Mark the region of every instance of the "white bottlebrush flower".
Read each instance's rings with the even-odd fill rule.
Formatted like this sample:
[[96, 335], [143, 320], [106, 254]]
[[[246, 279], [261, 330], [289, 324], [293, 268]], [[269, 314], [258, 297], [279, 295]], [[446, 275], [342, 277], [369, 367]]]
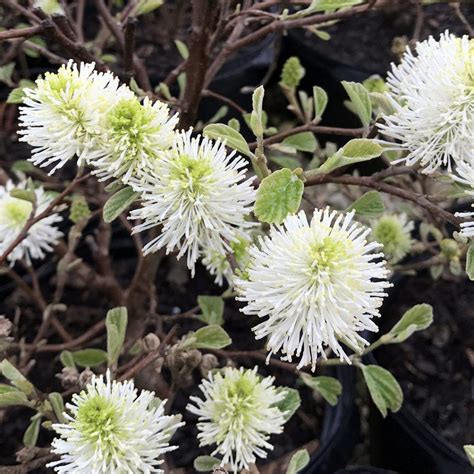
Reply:
[[[0, 255], [2, 255], [18, 236], [33, 212], [33, 204], [29, 201], [13, 197], [9, 193], [14, 189], [26, 189], [26, 182], [15, 185], [10, 181], [4, 186], [0, 186]], [[38, 221], [29, 229], [25, 238], [14, 249], [7, 258], [12, 264], [17, 260], [24, 259], [29, 263], [33, 259], [43, 258], [47, 252], [51, 252], [63, 234], [57, 229], [56, 224], [62, 221], [62, 217], [57, 212], [52, 212], [46, 217]], [[41, 214], [50, 204], [53, 198], [45, 192], [41, 186], [34, 189], [36, 204], [34, 216]]]
[[372, 223], [372, 236], [374, 240], [382, 244], [385, 257], [392, 263], [395, 264], [404, 258], [410, 250], [412, 243], [411, 233], [414, 229], [414, 225], [413, 221], [408, 221], [406, 214], [390, 214], [384, 215]]
[[120, 98], [133, 96], [132, 90], [125, 86], [120, 86], [118, 79], [110, 72], [102, 73], [94, 71], [94, 63], [82, 63], [78, 65], [69, 60], [69, 64], [60, 67], [57, 73], [46, 73], [44, 77], [36, 80], [36, 87], [25, 89], [24, 105], [20, 109], [20, 125], [24, 128], [18, 132], [23, 136], [19, 139], [26, 142], [33, 147], [31, 162], [41, 167], [54, 165], [50, 172], [54, 172], [77, 155], [78, 164], [82, 164], [85, 158], [96, 154], [96, 139], [103, 135], [102, 122], [105, 114]]
[[250, 248], [250, 261], [246, 271], [246, 277], [237, 281], [236, 286], [241, 295], [239, 299], [248, 303], [242, 310], [245, 314], [254, 315], [267, 319], [253, 328], [258, 340], [268, 336], [267, 347], [271, 354], [281, 351], [285, 355], [284, 360], [291, 361], [294, 355], [301, 358], [298, 368], [311, 364], [314, 371], [318, 355], [325, 357], [324, 348], [329, 346], [341, 360], [350, 361], [341, 345], [341, 340], [356, 349], [361, 349], [368, 342], [358, 334], [362, 330], [378, 331], [377, 325], [371, 319], [378, 316], [386, 288], [390, 286], [386, 279], [388, 274], [382, 253], [372, 253], [381, 247], [377, 242], [366, 242], [370, 229], [352, 221], [355, 212], [345, 214], [327, 209], [316, 210], [310, 224], [303, 211], [296, 215], [287, 217], [282, 225], [273, 227], [269, 235]]
[[[460, 163], [457, 167], [456, 171], [458, 176], [454, 176], [454, 179], [464, 185], [470, 188], [465, 191], [468, 196], [474, 197], [474, 164]], [[474, 212], [462, 212], [460, 213], [456, 213], [456, 216], [465, 219], [471, 219], [461, 223], [461, 233], [464, 237], [469, 238], [474, 238]], [[471, 205], [474, 207], [474, 204]]]
[[96, 173], [103, 179], [112, 178], [117, 178], [127, 183], [131, 176], [140, 172], [144, 174], [153, 167], [154, 162], [160, 157], [161, 153], [172, 145], [175, 139], [175, 134], [174, 130], [178, 121], [178, 115], [170, 116], [169, 108], [165, 103], [158, 101], [153, 103], [149, 98], [145, 98], [142, 103], [137, 97], [128, 97], [117, 102], [105, 116], [104, 131], [105, 137], [100, 144], [103, 154], [99, 157], [89, 161], [97, 169]]
[[132, 211], [132, 219], [142, 219], [143, 223], [136, 225], [133, 232], [143, 231], [161, 225], [161, 234], [146, 245], [144, 249], [145, 254], [156, 251], [166, 246], [167, 253], [178, 249], [178, 258], [187, 253], [187, 265], [194, 275], [195, 263], [200, 255], [200, 248], [208, 248], [221, 254], [230, 249], [229, 242], [235, 241], [242, 236], [243, 230], [252, 226], [245, 218], [251, 211], [255, 196], [255, 191], [251, 183], [252, 179], [245, 179], [246, 160], [235, 156], [234, 152], [227, 154], [224, 144], [199, 137], [191, 138], [191, 130], [178, 134], [172, 148], [156, 161], [153, 170], [140, 178], [131, 181], [133, 188], [142, 194], [142, 208]]
[[169, 442], [176, 429], [184, 424], [179, 422], [180, 417], [164, 415], [164, 402], [157, 402], [153, 392], [142, 390], [139, 395], [132, 381], [121, 382], [111, 381], [108, 371], [104, 381], [104, 376], [95, 376], [82, 392], [73, 395], [71, 404], [66, 404], [69, 412], [65, 413], [66, 423], [53, 424], [53, 428], [59, 436], [52, 442], [52, 451], [60, 456], [60, 459], [49, 464], [56, 472], [64, 474], [89, 474], [164, 473], [159, 467], [163, 461], [161, 458], [164, 453], [177, 449], [177, 446], [170, 446]]
[[203, 380], [199, 387], [203, 394], [204, 399], [194, 396], [190, 397], [191, 403], [187, 405], [187, 410], [198, 416], [199, 420], [198, 425], [200, 446], [218, 445], [211, 455], [221, 455], [221, 466], [229, 466], [232, 471], [237, 472], [256, 462], [256, 458], [266, 458], [268, 449], [272, 451], [273, 447], [268, 440], [271, 434], [282, 433], [286, 413], [281, 411], [276, 405], [285, 397], [285, 391], [276, 389], [273, 385], [274, 377], [259, 378], [256, 366], [253, 370], [247, 369], [226, 367], [221, 371], [210, 373], [209, 378]]
[[416, 56], [408, 49], [399, 65], [392, 67], [392, 72], [388, 74], [389, 97], [395, 110], [394, 114], [384, 116], [385, 123], [378, 126], [385, 136], [393, 138], [401, 142], [397, 149], [407, 150], [406, 158], [400, 159], [410, 165], [420, 163], [424, 169], [423, 173], [432, 173], [444, 164], [450, 171], [453, 163], [465, 162], [474, 163], [474, 39], [470, 39], [466, 36], [459, 38], [446, 32], [437, 41], [432, 37], [416, 45]]

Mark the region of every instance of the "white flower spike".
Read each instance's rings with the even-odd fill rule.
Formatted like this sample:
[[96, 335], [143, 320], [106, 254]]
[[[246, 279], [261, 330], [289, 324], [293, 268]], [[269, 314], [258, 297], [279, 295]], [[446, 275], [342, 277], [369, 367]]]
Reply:
[[245, 219], [251, 211], [255, 196], [255, 191], [252, 185], [252, 178], [246, 179], [246, 160], [235, 156], [235, 152], [228, 154], [222, 142], [215, 142], [199, 136], [192, 138], [191, 130], [178, 134], [171, 150], [165, 153], [155, 164], [154, 170], [138, 179], [131, 181], [132, 187], [142, 194], [142, 208], [132, 211], [131, 215], [132, 219], [142, 219], [143, 223], [136, 225], [133, 232], [140, 232], [161, 225], [161, 234], [146, 245], [144, 249], [145, 254], [156, 251], [166, 246], [167, 253], [178, 250], [178, 258], [187, 253], [187, 265], [193, 275], [195, 263], [201, 255], [200, 248], [207, 248], [211, 251], [223, 254], [230, 249], [229, 243], [237, 240], [242, 236], [243, 230], [254, 225]]
[[131, 473], [144, 474], [165, 472], [158, 467], [163, 463], [162, 455], [178, 448], [169, 444], [170, 439], [178, 427], [184, 425], [179, 420], [179, 416], [164, 416], [164, 402], [157, 403], [153, 393], [143, 390], [139, 395], [132, 381], [121, 382], [111, 381], [108, 371], [104, 381], [104, 376], [94, 376], [91, 381], [81, 393], [73, 395], [72, 403], [67, 405], [70, 413], [64, 413], [67, 423], [53, 424], [53, 429], [60, 435], [52, 442], [53, 452], [60, 455], [60, 459], [49, 464], [59, 474], [122, 474]]
[[294, 356], [301, 357], [298, 368], [311, 364], [314, 371], [319, 353], [325, 358], [324, 347], [329, 347], [342, 360], [351, 363], [340, 342], [345, 342], [351, 347], [361, 350], [368, 342], [358, 333], [364, 330], [379, 331], [372, 318], [378, 316], [386, 288], [390, 286], [386, 279], [388, 274], [382, 253], [372, 253], [381, 247], [379, 243], [366, 241], [371, 230], [353, 221], [354, 211], [346, 215], [327, 209], [316, 210], [310, 224], [303, 211], [296, 215], [287, 217], [283, 224], [272, 228], [269, 236], [260, 239], [259, 244], [250, 248], [250, 262], [246, 271], [246, 277], [237, 281], [236, 286], [241, 295], [239, 299], [248, 303], [242, 310], [245, 314], [267, 319], [253, 328], [258, 340], [267, 337], [267, 347], [271, 354], [281, 351], [286, 356], [282, 359], [291, 361]]
[[410, 250], [413, 241], [411, 235], [414, 228], [414, 223], [407, 218], [406, 214], [385, 214], [372, 223], [372, 235], [373, 239], [383, 245], [383, 251], [386, 258], [393, 264], [397, 263], [405, 257]]
[[[454, 176], [454, 179], [459, 182], [466, 186], [471, 188], [465, 191], [468, 196], [474, 197], [474, 163], [470, 165], [464, 163], [460, 163], [457, 168], [457, 172], [458, 176]], [[467, 238], [474, 238], [474, 212], [461, 212], [456, 214], [456, 216], [466, 219], [472, 219], [461, 223], [461, 235]], [[474, 203], [470, 205], [474, 208]]]
[[410, 165], [420, 162], [424, 173], [432, 173], [442, 166], [447, 166], [450, 172], [454, 163], [465, 162], [474, 164], [474, 40], [464, 36], [460, 38], [446, 32], [437, 41], [432, 37], [416, 45], [416, 56], [408, 49], [399, 65], [392, 67], [392, 72], [388, 74], [389, 97], [395, 110], [393, 114], [384, 116], [385, 123], [378, 126], [384, 135], [400, 141], [400, 145], [388, 144], [393, 149], [401, 149], [407, 151], [407, 157], [400, 159]]
[[117, 102], [106, 115], [104, 128], [105, 138], [101, 144], [102, 156], [89, 161], [97, 169], [96, 173], [103, 179], [115, 178], [127, 183], [132, 176], [141, 173], [145, 174], [152, 168], [155, 161], [159, 159], [160, 155], [172, 145], [175, 139], [175, 134], [174, 130], [178, 121], [178, 115], [169, 116], [169, 107], [164, 103], [159, 101], [153, 102], [147, 97], [141, 103], [137, 97], [127, 97]]
[[[9, 193], [14, 189], [26, 189], [26, 182], [15, 185], [10, 181], [4, 186], [0, 186], [0, 256], [4, 253], [21, 232], [33, 212], [33, 204], [29, 201], [12, 197]], [[51, 212], [48, 216], [34, 224], [28, 231], [26, 236], [6, 258], [12, 264], [18, 260], [25, 259], [28, 264], [33, 259], [44, 258], [46, 253], [51, 252], [63, 234], [57, 229], [56, 224], [62, 221], [62, 217], [57, 212]], [[50, 204], [53, 198], [46, 193], [42, 187], [36, 187], [34, 191], [36, 202], [35, 216], [41, 214]]]
[[200, 417], [197, 426], [199, 431], [198, 438], [201, 446], [218, 445], [211, 455], [222, 455], [221, 465], [228, 467], [234, 472], [248, 468], [250, 464], [255, 463], [257, 458], [266, 458], [268, 449], [272, 451], [273, 447], [268, 440], [270, 435], [282, 433], [285, 420], [285, 413], [276, 406], [285, 396], [285, 391], [276, 389], [273, 385], [274, 377], [259, 378], [256, 366], [253, 370], [247, 369], [226, 367], [220, 371], [211, 374], [208, 379], [204, 379], [199, 387], [203, 394], [204, 399], [194, 396], [189, 399], [193, 402], [187, 405], [187, 410]]
[[35, 88], [25, 90], [26, 97], [20, 111], [20, 123], [23, 129], [19, 131], [20, 139], [33, 147], [31, 162], [41, 167], [53, 165], [50, 175], [70, 160], [77, 156], [78, 165], [97, 154], [97, 139], [103, 137], [103, 115], [119, 100], [126, 97], [133, 97], [133, 93], [127, 86], [120, 86], [119, 81], [111, 72], [99, 73], [94, 70], [94, 63], [82, 63], [78, 65], [69, 60], [69, 64], [60, 67], [57, 73], [46, 73], [44, 77], [37, 79]]

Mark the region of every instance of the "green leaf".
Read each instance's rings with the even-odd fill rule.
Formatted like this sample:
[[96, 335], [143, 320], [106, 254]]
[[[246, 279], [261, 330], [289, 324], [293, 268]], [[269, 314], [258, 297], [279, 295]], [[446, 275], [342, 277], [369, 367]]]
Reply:
[[123, 185], [122, 181], [118, 180], [113, 180], [115, 181], [112, 181], [105, 186], [104, 190], [109, 193], [115, 193], [120, 190], [123, 189], [124, 185]]
[[301, 449], [294, 453], [291, 458], [287, 469], [286, 474], [296, 474], [309, 464], [310, 458], [308, 451], [305, 449]]
[[286, 397], [274, 405], [282, 412], [284, 412], [284, 419], [285, 423], [289, 420], [300, 406], [301, 402], [300, 396], [298, 390], [292, 388], [284, 387], [277, 387], [277, 393], [284, 392]]
[[0, 373], [7, 379], [17, 388], [23, 392], [27, 395], [29, 395], [34, 391], [34, 387], [21, 372], [6, 359], [4, 359], [0, 364]]
[[254, 90], [252, 98], [253, 109], [251, 115], [250, 122], [251, 128], [256, 137], [263, 137], [264, 128], [262, 116], [263, 110], [263, 100], [265, 91], [263, 86], [260, 86]]
[[294, 170], [301, 167], [301, 163], [295, 158], [288, 156], [271, 156], [271, 155], [267, 158], [272, 162], [273, 162], [277, 164], [282, 168], [287, 168], [293, 171]]
[[303, 17], [307, 16], [314, 13], [323, 11], [334, 10], [341, 8], [357, 5], [363, 2], [365, 0], [313, 0], [309, 6], [305, 9], [298, 12], [288, 17], [288, 18]]
[[33, 190], [15, 188], [10, 191], [10, 195], [15, 198], [30, 202], [30, 203], [34, 204], [36, 201], [36, 195]]
[[235, 131], [239, 132], [240, 130], [240, 121], [235, 118], [231, 118], [228, 122], [228, 126], [235, 130]]
[[37, 168], [30, 162], [26, 160], [18, 160], [13, 163], [13, 164], [10, 171], [17, 172], [29, 173], [31, 172], [38, 171], [38, 168]]
[[48, 396], [49, 401], [57, 418], [60, 423], [65, 423], [66, 419], [64, 415], [65, 410], [64, 403], [63, 399], [60, 393], [55, 392], [51, 392]]
[[42, 415], [40, 414], [36, 414], [31, 418], [31, 422], [24, 434], [23, 439], [23, 444], [28, 447], [32, 447], [36, 446], [38, 438]]
[[22, 103], [25, 96], [25, 89], [36, 88], [35, 83], [29, 80], [24, 79], [20, 81], [19, 86], [11, 91], [10, 92], [7, 99], [7, 103], [16, 104]]
[[369, 139], [362, 138], [360, 139], [353, 139], [351, 140], [323, 163], [317, 170], [314, 170], [317, 174], [328, 173], [340, 167], [355, 164], [373, 159], [381, 155], [384, 149], [377, 143]]
[[418, 304], [409, 309], [387, 334], [382, 337], [385, 343], [399, 343], [404, 341], [415, 332], [428, 328], [433, 323], [433, 309], [431, 305], [427, 304]]
[[298, 211], [301, 201], [304, 189], [304, 183], [290, 170], [285, 168], [274, 172], [270, 175], [263, 179], [258, 189], [256, 199], [254, 211], [256, 216], [261, 222], [274, 223], [278, 224], [282, 222], [289, 213], [293, 214]]
[[318, 391], [321, 395], [330, 405], [335, 406], [337, 403], [339, 395], [342, 393], [342, 385], [336, 378], [327, 376], [320, 376], [314, 377], [310, 375], [305, 373], [301, 373], [301, 377], [304, 383], [308, 386], [314, 390]]
[[328, 100], [328, 96], [325, 90], [317, 86], [313, 86], [313, 94], [314, 106], [315, 116], [318, 120], [321, 118], [327, 106]]
[[138, 199], [139, 193], [135, 192], [131, 187], [127, 186], [114, 194], [108, 199], [104, 206], [103, 211], [103, 217], [105, 222], [109, 223], [113, 221], [118, 217], [134, 202]]
[[212, 472], [214, 469], [214, 467], [220, 464], [220, 460], [214, 457], [210, 456], [198, 456], [194, 461], [193, 465], [195, 470], [199, 472]]
[[72, 353], [74, 360], [76, 364], [82, 367], [94, 367], [99, 365], [107, 361], [107, 354], [105, 351], [98, 349], [84, 349]]
[[75, 368], [76, 368], [75, 362], [74, 361], [74, 357], [72, 353], [72, 352], [66, 350], [61, 352], [59, 358], [64, 367]]
[[372, 107], [370, 98], [369, 94], [367, 90], [362, 84], [354, 82], [342, 81], [343, 86], [351, 100], [351, 102], [353, 109], [359, 117], [362, 123], [366, 127], [368, 127], [371, 121], [372, 115]]
[[315, 137], [312, 132], [302, 132], [288, 137], [283, 140], [282, 144], [300, 151], [309, 152], [314, 152], [317, 147], [317, 142]]
[[141, 0], [136, 11], [137, 16], [149, 13], [158, 8], [162, 6], [164, 2], [164, 0]]
[[187, 337], [181, 346], [181, 348], [188, 349], [221, 349], [231, 344], [232, 340], [227, 333], [221, 326], [215, 325], [209, 325], [198, 330]]
[[183, 41], [176, 39], [174, 42], [182, 58], [186, 60], [189, 56], [189, 51], [186, 45]]
[[205, 127], [203, 131], [204, 136], [208, 137], [215, 140], [219, 139], [226, 142], [227, 146], [234, 149], [238, 151], [242, 154], [249, 157], [253, 158], [254, 154], [251, 152], [249, 147], [243, 136], [237, 131], [231, 127], [227, 125], [223, 124], [210, 124]]
[[0, 407], [15, 406], [28, 406], [29, 404], [26, 394], [22, 391], [21, 391], [14, 387], [8, 385], [0, 384]]
[[389, 371], [377, 365], [361, 365], [362, 373], [372, 399], [374, 403], [385, 418], [389, 410], [396, 412], [401, 408], [403, 401], [403, 393], [401, 388], [397, 381]]
[[471, 281], [474, 281], [474, 242], [471, 242], [471, 243], [467, 251], [466, 258], [466, 272], [468, 276]]
[[205, 322], [210, 325], [222, 325], [224, 322], [223, 313], [224, 315], [224, 301], [222, 297], [216, 296], [212, 296], [200, 295], [197, 300], [202, 312], [200, 318]]
[[356, 200], [347, 210], [355, 210], [357, 214], [371, 218], [379, 216], [384, 212], [384, 204], [381, 196], [379, 192], [374, 190], [366, 193]]
[[116, 363], [121, 352], [125, 340], [125, 336], [128, 319], [127, 307], [118, 307], [108, 311], [106, 318], [107, 340], [107, 346], [108, 364], [110, 366]]
[[464, 450], [467, 456], [469, 461], [474, 468], [474, 445], [464, 445]]
[[4, 83], [10, 87], [14, 87], [14, 84], [12, 80], [12, 75], [15, 67], [15, 63], [14, 62], [10, 62], [0, 67], [0, 82]]

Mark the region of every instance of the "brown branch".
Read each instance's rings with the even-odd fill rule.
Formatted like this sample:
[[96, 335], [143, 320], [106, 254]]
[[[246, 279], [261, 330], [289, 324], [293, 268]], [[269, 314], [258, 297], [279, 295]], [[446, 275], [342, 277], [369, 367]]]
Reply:
[[[281, 141], [290, 136], [300, 133], [309, 131], [315, 133], [320, 134], [337, 135], [353, 137], [362, 137], [365, 131], [365, 128], [344, 128], [321, 126], [316, 125], [309, 123], [311, 124], [306, 124], [280, 132], [267, 138], [263, 142], [264, 146], [266, 146], [281, 142]], [[256, 142], [253, 142], [249, 144], [250, 149], [254, 149], [258, 146]]]
[[39, 33], [42, 31], [42, 27], [38, 25], [36, 26], [28, 27], [26, 28], [6, 30], [7, 31], [0, 31], [0, 42], [6, 40], [18, 38], [22, 38], [26, 39]]
[[218, 93], [212, 91], [208, 89], [206, 89], [202, 91], [202, 96], [207, 97], [211, 97], [217, 99], [233, 108], [242, 115], [247, 113], [247, 111], [241, 107], [241, 106], [231, 99]]
[[172, 328], [165, 337], [157, 350], [150, 352], [134, 366], [132, 367], [126, 372], [117, 380], [120, 382], [132, 378], [138, 373], [152, 363], [161, 356], [164, 352], [167, 346], [171, 341], [177, 332], [178, 326], [173, 326]]
[[128, 84], [133, 76], [134, 70], [133, 58], [135, 47], [135, 34], [137, 22], [137, 19], [133, 17], [128, 17], [125, 27], [124, 40], [124, 70], [127, 84]]
[[322, 175], [315, 174], [311, 172], [305, 172], [305, 186], [311, 186], [326, 183], [331, 183], [351, 185], [355, 185], [373, 189], [388, 194], [413, 202], [435, 215], [459, 228], [461, 220], [454, 215], [429, 201], [424, 195], [377, 180], [369, 176], [353, 176], [349, 175], [335, 176], [326, 174]]

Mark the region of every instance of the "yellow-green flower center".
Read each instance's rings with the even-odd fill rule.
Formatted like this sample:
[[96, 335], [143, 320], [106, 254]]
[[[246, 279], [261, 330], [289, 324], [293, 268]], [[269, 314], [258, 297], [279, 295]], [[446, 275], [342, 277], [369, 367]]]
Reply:
[[311, 269], [313, 274], [317, 275], [323, 273], [327, 273], [334, 269], [345, 259], [346, 251], [344, 247], [344, 243], [337, 239], [327, 236], [322, 241], [311, 244], [309, 248], [309, 254], [311, 262]]
[[197, 158], [184, 154], [179, 156], [173, 161], [169, 179], [174, 180], [179, 182], [183, 191], [186, 191], [190, 197], [196, 197], [209, 189], [211, 185], [209, 179], [212, 174], [211, 160], [207, 157], [201, 155]]
[[31, 203], [25, 200], [14, 198], [13, 197], [6, 200], [0, 210], [0, 222], [18, 227], [20, 228], [24, 226], [30, 215], [32, 211], [33, 207]]

